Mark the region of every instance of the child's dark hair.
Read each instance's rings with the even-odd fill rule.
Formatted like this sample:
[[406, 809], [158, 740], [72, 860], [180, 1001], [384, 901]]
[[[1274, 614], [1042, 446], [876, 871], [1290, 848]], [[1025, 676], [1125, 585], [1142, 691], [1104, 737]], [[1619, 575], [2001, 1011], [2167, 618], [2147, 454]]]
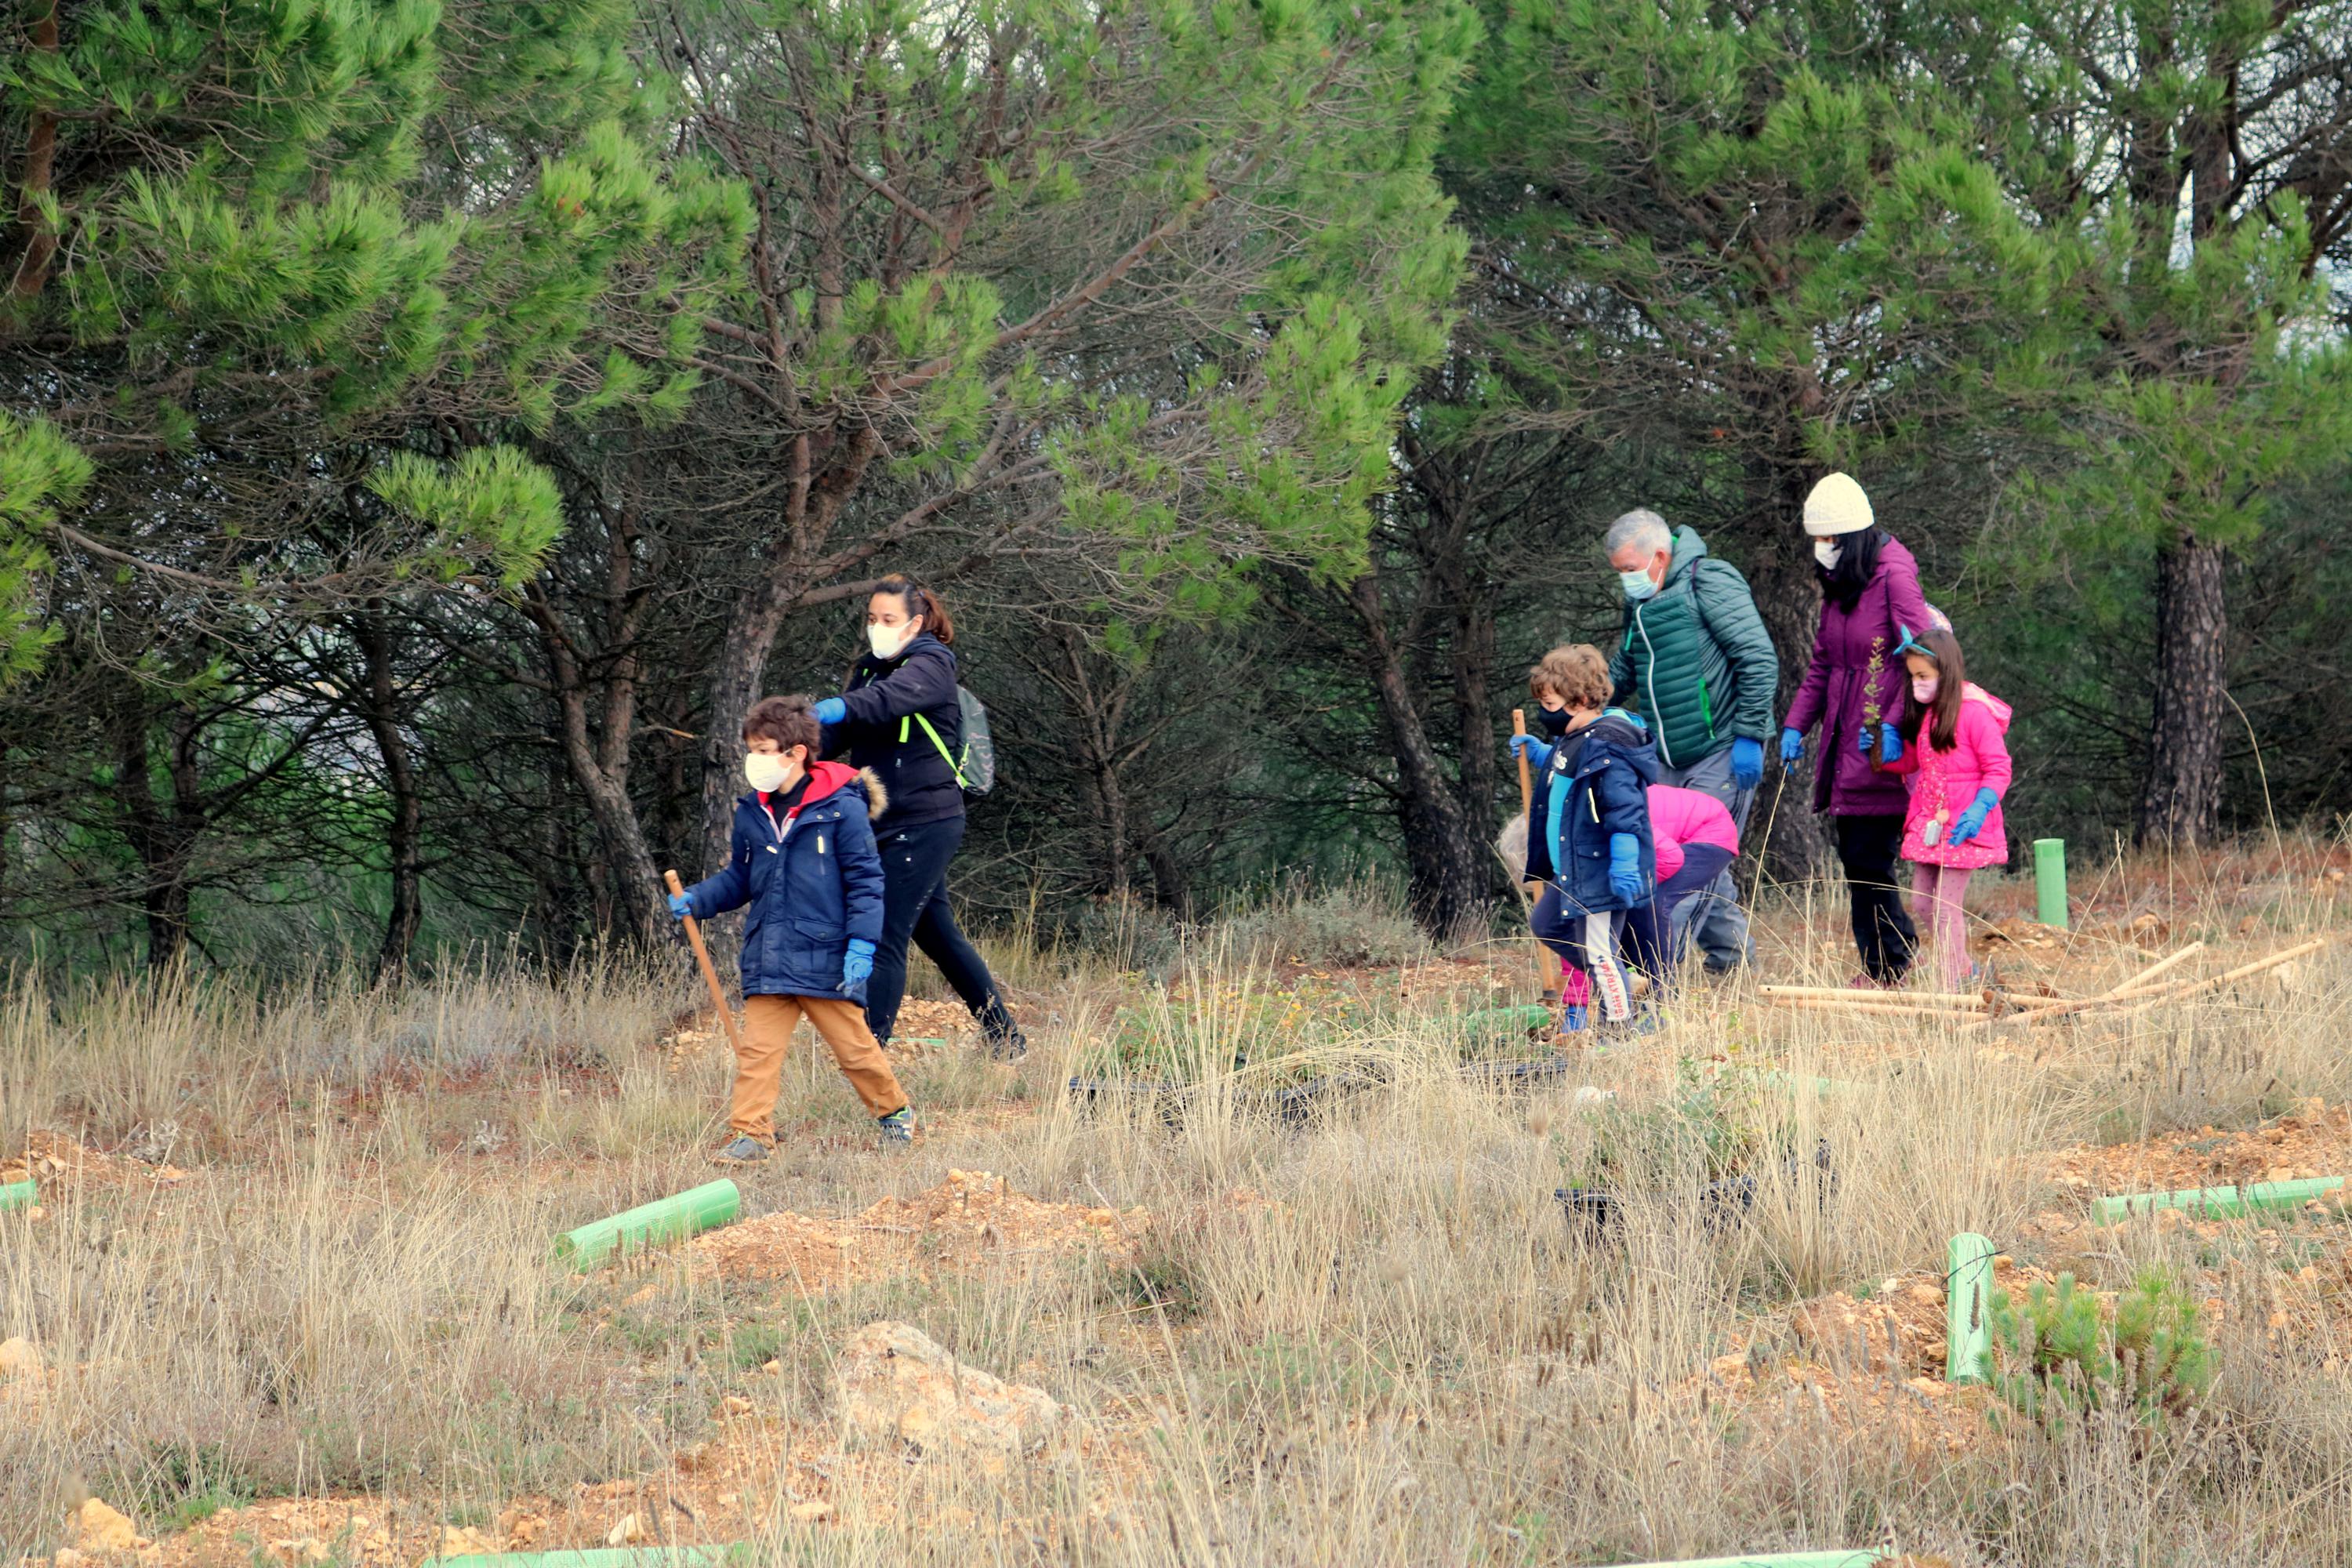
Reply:
[[1957, 743], [1957, 728], [1966, 676], [1964, 660], [1957, 639], [1950, 631], [1937, 626], [1912, 634], [1911, 642], [1936, 660], [1939, 685], [1934, 701], [1924, 706], [1906, 691], [1906, 728], [1916, 733], [1916, 726], [1924, 714], [1932, 720], [1927, 742], [1938, 752], [1950, 752]]
[[789, 752], [795, 746], [806, 746], [813, 759], [821, 746], [821, 728], [814, 713], [814, 700], [803, 693], [763, 698], [752, 706], [743, 721], [741, 734], [746, 742], [758, 737], [774, 741], [780, 752]]
[[910, 620], [919, 616], [924, 620], [924, 629], [943, 644], [951, 645], [954, 638], [952, 621], [944, 605], [932, 591], [902, 575], [892, 575], [877, 584], [873, 591], [875, 595], [889, 594], [899, 599], [903, 612]]

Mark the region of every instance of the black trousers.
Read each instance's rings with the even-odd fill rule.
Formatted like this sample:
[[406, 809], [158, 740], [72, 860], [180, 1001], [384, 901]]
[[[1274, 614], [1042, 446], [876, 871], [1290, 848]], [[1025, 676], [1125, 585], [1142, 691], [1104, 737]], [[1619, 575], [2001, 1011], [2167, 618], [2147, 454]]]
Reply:
[[866, 1020], [877, 1041], [890, 1038], [905, 994], [909, 942], [929, 958], [992, 1040], [1010, 1031], [1013, 1025], [985, 963], [955, 921], [948, 898], [947, 873], [966, 828], [963, 817], [956, 816], [877, 834], [885, 879], [884, 928], [866, 992]]
[[1900, 815], [1833, 816], [1834, 838], [1850, 894], [1852, 930], [1864, 972], [1876, 981], [1890, 982], [1900, 979], [1910, 964], [1917, 945], [1916, 930], [1905, 909], [1896, 875], [1905, 817]]

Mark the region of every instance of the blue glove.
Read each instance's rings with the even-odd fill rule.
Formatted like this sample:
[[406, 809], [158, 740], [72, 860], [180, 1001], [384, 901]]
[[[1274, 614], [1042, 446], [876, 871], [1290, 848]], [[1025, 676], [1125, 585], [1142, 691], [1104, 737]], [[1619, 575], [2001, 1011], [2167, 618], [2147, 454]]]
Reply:
[[689, 895], [684, 892], [668, 894], [667, 906], [672, 918], [681, 920], [692, 914], [693, 909]]
[[1535, 736], [1528, 734], [1515, 734], [1510, 741], [1510, 747], [1515, 755], [1524, 754], [1532, 768], [1540, 771], [1549, 766], [1552, 747]]
[[814, 716], [821, 725], [832, 725], [841, 723], [846, 717], [845, 702], [838, 697], [829, 697], [819, 701], [814, 707]]
[[1804, 744], [1802, 732], [1793, 728], [1783, 728], [1780, 740], [1780, 756], [1783, 765], [1792, 765], [1801, 759]]
[[1991, 787], [1980, 787], [1972, 802], [1953, 825], [1948, 841], [1951, 846], [1958, 846], [1970, 841], [1979, 836], [1990, 813], [1999, 802], [1999, 796]]
[[843, 980], [839, 989], [842, 994], [863, 1005], [866, 996], [866, 984], [872, 973], [876, 947], [871, 942], [853, 937], [848, 941], [843, 964]]
[[1644, 891], [1640, 873], [1639, 840], [1633, 834], [1617, 833], [1611, 836], [1610, 849], [1609, 886], [1612, 894], [1629, 909], [1644, 901]]
[[[1879, 750], [1879, 760], [1884, 763], [1892, 763], [1899, 760], [1905, 752], [1898, 731], [1891, 724], [1882, 724], [1880, 728], [1881, 744]], [[1857, 733], [1857, 749], [1866, 756], [1869, 752], [1869, 736], [1865, 733]]]
[[1740, 736], [1733, 741], [1730, 752], [1732, 776], [1736, 787], [1741, 790], [1752, 790], [1759, 786], [1763, 767], [1763, 752], [1760, 742], [1751, 737]]

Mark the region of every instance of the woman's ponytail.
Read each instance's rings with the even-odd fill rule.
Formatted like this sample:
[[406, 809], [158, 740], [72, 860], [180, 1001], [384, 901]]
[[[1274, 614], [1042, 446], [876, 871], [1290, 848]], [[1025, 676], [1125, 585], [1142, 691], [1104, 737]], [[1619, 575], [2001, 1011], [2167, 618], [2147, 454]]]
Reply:
[[951, 645], [954, 636], [952, 621], [945, 605], [932, 591], [902, 575], [892, 575], [875, 585], [874, 594], [891, 594], [899, 599], [903, 612], [910, 620], [919, 616], [924, 620], [924, 629], [944, 645]]

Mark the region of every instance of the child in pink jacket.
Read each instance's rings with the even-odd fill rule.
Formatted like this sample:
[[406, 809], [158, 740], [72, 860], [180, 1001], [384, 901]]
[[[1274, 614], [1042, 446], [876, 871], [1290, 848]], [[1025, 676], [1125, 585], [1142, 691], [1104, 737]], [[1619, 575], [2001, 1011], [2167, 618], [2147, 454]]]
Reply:
[[1932, 627], [1906, 637], [1899, 649], [1909, 677], [1909, 700], [1902, 723], [1884, 726], [1880, 771], [1908, 775], [1909, 798], [1900, 854], [1915, 864], [1914, 895], [1925, 903], [1946, 989], [1961, 989], [1976, 974], [1968, 954], [1963, 897], [1973, 870], [2006, 862], [2008, 852], [2000, 802], [2013, 773], [2004, 738], [2012, 713], [2010, 706], [1967, 680], [1960, 648], [1949, 629]]
[[[1627, 958], [1651, 978], [1660, 994], [1669, 984], [1679, 960], [1683, 940], [1699, 914], [1697, 900], [1738, 854], [1738, 830], [1730, 811], [1716, 798], [1700, 791], [1653, 784], [1645, 789], [1656, 858], [1656, 883], [1652, 900], [1629, 911], [1624, 932]], [[1584, 973], [1563, 961], [1563, 1032], [1577, 1032], [1586, 1026], [1588, 994]]]

